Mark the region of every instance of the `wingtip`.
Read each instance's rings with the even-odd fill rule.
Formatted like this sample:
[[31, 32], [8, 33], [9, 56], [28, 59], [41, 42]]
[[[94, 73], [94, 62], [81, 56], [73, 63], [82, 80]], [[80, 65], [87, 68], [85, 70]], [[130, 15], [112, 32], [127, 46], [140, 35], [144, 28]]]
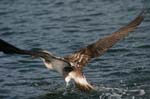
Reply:
[[147, 5], [145, 4], [144, 3], [142, 10], [139, 15], [140, 16], [146, 17], [145, 16], [148, 12], [149, 10], [147, 9], [149, 9]]

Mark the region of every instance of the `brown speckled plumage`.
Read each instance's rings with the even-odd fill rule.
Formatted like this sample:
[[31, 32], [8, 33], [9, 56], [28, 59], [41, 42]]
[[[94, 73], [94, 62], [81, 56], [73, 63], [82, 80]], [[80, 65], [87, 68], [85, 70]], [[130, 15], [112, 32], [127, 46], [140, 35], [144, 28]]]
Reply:
[[105, 52], [115, 44], [123, 38], [132, 31], [143, 21], [144, 17], [144, 11], [142, 11], [135, 19], [125, 26], [121, 28], [117, 31], [113, 33], [112, 34], [105, 37], [104, 38], [99, 40], [94, 43], [89, 45], [85, 48], [83, 48], [73, 54], [69, 55], [64, 57], [66, 60], [71, 61], [71, 62], [76, 64], [80, 67], [82, 68], [84, 66], [93, 58], [97, 57], [101, 55]]

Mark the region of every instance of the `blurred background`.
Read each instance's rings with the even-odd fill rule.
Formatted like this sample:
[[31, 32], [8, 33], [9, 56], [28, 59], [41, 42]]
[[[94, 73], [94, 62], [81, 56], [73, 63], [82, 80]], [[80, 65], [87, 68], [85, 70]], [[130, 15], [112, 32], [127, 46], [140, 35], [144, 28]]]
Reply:
[[[102, 56], [92, 61], [84, 70], [84, 72], [89, 81], [97, 87], [97, 91], [90, 93], [83, 93], [73, 88], [71, 90], [67, 95], [63, 95], [65, 84], [62, 78], [60, 75], [45, 68], [40, 59], [33, 60], [30, 56], [7, 55], [0, 52], [0, 99], [71, 99], [120, 99], [149, 99], [150, 97], [150, 34], [150, 19], [148, 13], [143, 23], [133, 32], [127, 37], [119, 43], [117, 44]], [[132, 20], [138, 15], [145, 4], [148, 5], [148, 0], [104, 0], [0, 0], [0, 38], [9, 42], [21, 48], [30, 50], [45, 49], [59, 56], [67, 55], [97, 40], [98, 39], [108, 35], [125, 25]]]

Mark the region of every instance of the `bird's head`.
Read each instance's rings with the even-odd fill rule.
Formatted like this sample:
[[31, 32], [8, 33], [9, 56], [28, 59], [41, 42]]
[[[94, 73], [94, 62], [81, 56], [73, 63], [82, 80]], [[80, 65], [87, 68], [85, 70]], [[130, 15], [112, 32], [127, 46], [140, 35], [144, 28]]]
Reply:
[[63, 69], [63, 73], [64, 77], [68, 76], [69, 73], [74, 70], [74, 68], [70, 66], [65, 66]]

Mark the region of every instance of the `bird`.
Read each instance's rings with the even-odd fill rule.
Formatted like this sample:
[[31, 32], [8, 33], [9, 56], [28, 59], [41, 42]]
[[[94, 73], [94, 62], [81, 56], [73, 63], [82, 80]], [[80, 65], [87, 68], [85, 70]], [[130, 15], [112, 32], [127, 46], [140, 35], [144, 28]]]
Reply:
[[45, 50], [39, 50], [35, 51], [31, 50], [25, 50], [17, 47], [13, 45], [2, 39], [0, 39], [0, 52], [2, 52], [5, 54], [29, 55], [30, 56], [36, 58], [40, 58], [48, 69], [51, 70], [58, 72], [63, 78], [65, 82], [65, 83], [67, 87], [72, 79], [77, 89], [86, 92], [88, 92], [92, 90], [95, 90], [95, 86], [90, 83], [89, 82], [86, 78], [83, 73], [83, 68], [90, 62], [96, 58], [104, 54], [109, 49], [114, 45], [125, 37], [131, 32], [137, 28], [141, 23], [144, 20], [146, 9], [142, 10], [140, 14], [139, 14], [131, 21], [127, 24], [116, 31], [90, 44], [85, 47], [78, 50], [71, 54], [67, 55], [63, 56], [65, 57], [60, 57], [56, 56], [50, 52]]

